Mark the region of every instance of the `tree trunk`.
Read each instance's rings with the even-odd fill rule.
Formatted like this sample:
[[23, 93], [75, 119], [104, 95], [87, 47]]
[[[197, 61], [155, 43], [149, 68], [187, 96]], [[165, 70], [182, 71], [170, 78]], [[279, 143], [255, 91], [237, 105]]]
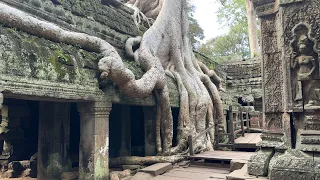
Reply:
[[246, 10], [248, 25], [248, 34], [249, 38], [250, 52], [251, 58], [255, 57], [256, 55], [260, 54], [258, 42], [257, 27], [256, 13], [253, 7], [251, 0], [245, 0], [246, 2]]
[[[113, 81], [121, 90], [125, 94], [130, 97], [136, 97], [140, 98], [151, 95], [154, 90], [157, 95], [157, 114], [156, 141], [158, 153], [162, 155], [182, 154], [188, 148], [187, 141], [189, 135], [196, 136], [215, 123], [221, 125], [224, 118], [222, 102], [217, 88], [211, 79], [220, 80], [213, 71], [208, 70], [202, 63], [200, 66], [193, 53], [190, 41], [188, 36], [189, 24], [187, 12], [186, 0], [155, 0], [157, 7], [162, 7], [159, 14], [155, 13], [152, 15], [157, 15], [157, 19], [147, 32], [142, 37], [128, 38], [126, 45], [126, 53], [131, 57], [141, 66], [145, 73], [140, 79], [136, 79], [132, 71], [126, 67], [116, 49], [107, 42], [99, 38], [85, 34], [65, 30], [51, 23], [37, 19], [32, 16], [0, 2], [0, 23], [22, 30], [31, 34], [49, 39], [56, 42], [61, 42], [73, 45], [78, 45], [85, 49], [101, 53], [104, 57], [99, 60], [98, 67], [101, 72], [101, 79], [107, 78]], [[177, 146], [172, 147], [173, 129], [173, 123], [168, 86], [166, 80], [166, 74], [177, 82], [180, 95], [180, 112], [178, 121]], [[214, 128], [208, 134], [200, 138], [195, 141], [195, 147], [197, 151], [205, 149], [212, 149], [214, 140]], [[143, 3], [148, 7], [154, 0], [137, 0], [135, 4]], [[138, 161], [157, 161], [164, 158], [159, 157], [154, 159], [147, 158], [138, 160], [132, 159], [135, 163]], [[139, 48], [133, 52], [132, 46], [140, 43]]]

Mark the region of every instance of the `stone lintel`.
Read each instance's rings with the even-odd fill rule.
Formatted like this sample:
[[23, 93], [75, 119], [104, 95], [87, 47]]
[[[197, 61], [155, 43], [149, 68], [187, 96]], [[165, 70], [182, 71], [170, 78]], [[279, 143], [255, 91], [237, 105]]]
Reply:
[[254, 5], [254, 7], [258, 16], [260, 17], [270, 15], [276, 13], [278, 10], [278, 5], [277, 1], [273, 0], [252, 0], [252, 2]]

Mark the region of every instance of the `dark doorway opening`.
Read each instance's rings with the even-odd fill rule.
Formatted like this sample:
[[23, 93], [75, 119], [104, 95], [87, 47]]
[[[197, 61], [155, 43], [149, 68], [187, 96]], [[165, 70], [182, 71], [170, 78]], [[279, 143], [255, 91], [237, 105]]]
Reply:
[[141, 106], [131, 106], [131, 155], [134, 156], [144, 156], [145, 154], [145, 148], [144, 150], [145, 144], [145, 138], [144, 119], [144, 115], [143, 110]]
[[70, 147], [69, 152], [72, 163], [72, 167], [78, 167], [79, 165], [79, 152], [80, 134], [80, 116], [77, 109], [77, 103], [71, 103], [70, 106]]

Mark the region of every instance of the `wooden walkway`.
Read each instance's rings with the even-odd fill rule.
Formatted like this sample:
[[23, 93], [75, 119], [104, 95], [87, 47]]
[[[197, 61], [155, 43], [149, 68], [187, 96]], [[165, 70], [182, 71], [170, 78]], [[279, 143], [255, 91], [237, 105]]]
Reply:
[[234, 148], [239, 149], [245, 148], [248, 149], [253, 149], [257, 148], [257, 142], [258, 144], [261, 140], [260, 135], [262, 134], [260, 133], [245, 133], [243, 138], [242, 136], [236, 139], [235, 138]]
[[180, 167], [181, 168], [176, 168], [162, 175], [154, 177], [150, 180], [225, 180], [227, 175], [230, 173], [229, 168], [229, 166], [225, 166], [220, 164], [215, 165], [215, 164], [210, 165], [212, 166], [203, 166], [195, 165], [197, 166], [192, 165], [186, 168]]
[[207, 151], [209, 152], [205, 152], [191, 156], [190, 155], [190, 159], [197, 160], [202, 160], [200, 159], [209, 160], [228, 161], [235, 160], [249, 160], [249, 159], [253, 154], [254, 156], [254, 152], [249, 152], [231, 151]]

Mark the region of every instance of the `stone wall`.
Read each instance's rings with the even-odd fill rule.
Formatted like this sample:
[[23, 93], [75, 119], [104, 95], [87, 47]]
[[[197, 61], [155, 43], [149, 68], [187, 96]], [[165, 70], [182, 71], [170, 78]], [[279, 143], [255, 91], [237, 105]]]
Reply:
[[262, 68], [264, 106], [262, 141], [258, 144], [261, 146], [261, 150], [251, 157], [248, 163], [248, 174], [268, 176], [272, 180], [311, 179], [319, 179], [319, 167], [320, 161], [318, 157], [320, 150], [320, 119], [319, 72], [319, 68], [320, 14], [319, 10], [320, 4], [320, 0], [252, 0], [261, 22]]
[[249, 103], [254, 104], [256, 110], [262, 111], [261, 100], [262, 102], [262, 88], [261, 65], [261, 61], [258, 57], [253, 59], [251, 59], [240, 61], [234, 61], [226, 62], [220, 65], [221, 69], [227, 74], [226, 81], [226, 89], [229, 94], [232, 94], [233, 98], [236, 99], [240, 98], [244, 103]]

